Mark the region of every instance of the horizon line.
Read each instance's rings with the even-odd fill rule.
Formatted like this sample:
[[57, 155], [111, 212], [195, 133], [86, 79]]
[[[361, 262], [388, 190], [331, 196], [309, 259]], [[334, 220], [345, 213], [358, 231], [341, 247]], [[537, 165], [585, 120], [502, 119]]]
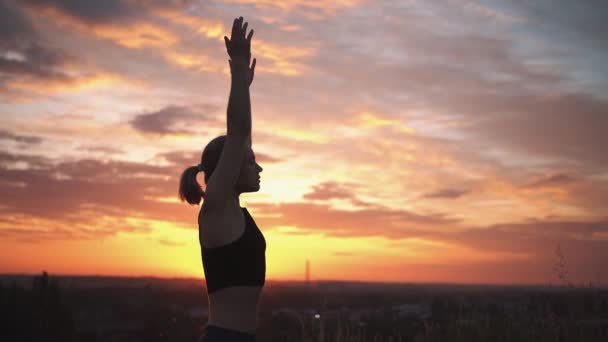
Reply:
[[[576, 284], [577, 283], [567, 284], [543, 283], [493, 283], [471, 282], [436, 282], [430, 281], [426, 282], [422, 281], [381, 281], [359, 280], [318, 279], [313, 280], [277, 279], [268, 278], [265, 282], [282, 283], [353, 283], [385, 285], [431, 285], [454, 286], [500, 286], [523, 287], [527, 286], [538, 287], [564, 287], [585, 285], [591, 285], [597, 288], [608, 288], [608, 286], [601, 284], [594, 284], [591, 282]], [[190, 276], [168, 276], [146, 275], [128, 275], [94, 274], [57, 274], [44, 271], [38, 273], [0, 273], [0, 277], [8, 277], [12, 276], [31, 277], [39, 276], [45, 272], [51, 277], [96, 278], [111, 278], [134, 279], [178, 280], [206, 281], [204, 277], [199, 278]]]

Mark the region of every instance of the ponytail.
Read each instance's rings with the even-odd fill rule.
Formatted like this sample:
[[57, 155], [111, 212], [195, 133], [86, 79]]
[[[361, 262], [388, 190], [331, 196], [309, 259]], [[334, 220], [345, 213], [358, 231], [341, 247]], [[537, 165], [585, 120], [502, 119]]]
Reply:
[[199, 204], [204, 197], [204, 192], [198, 183], [196, 179], [197, 174], [200, 170], [199, 166], [191, 166], [184, 170], [181, 176], [180, 183], [179, 192], [179, 196], [182, 201], [187, 201], [190, 205]]
[[182, 201], [186, 201], [192, 205], [199, 204], [204, 197], [205, 194], [201, 187], [197, 181], [196, 177], [199, 171], [204, 172], [204, 180], [206, 184], [218, 163], [226, 140], [226, 134], [215, 138], [208, 143], [201, 156], [201, 163], [198, 165], [190, 167], [183, 171], [180, 181], [179, 192], [179, 196]]

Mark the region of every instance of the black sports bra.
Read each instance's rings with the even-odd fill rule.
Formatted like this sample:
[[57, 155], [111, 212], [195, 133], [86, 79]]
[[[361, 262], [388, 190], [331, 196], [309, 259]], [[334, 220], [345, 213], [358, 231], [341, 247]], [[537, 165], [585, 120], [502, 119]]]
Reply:
[[245, 231], [238, 239], [225, 245], [210, 248], [201, 246], [202, 258], [207, 290], [209, 294], [226, 287], [233, 286], [263, 286], [265, 282], [265, 258], [266, 242], [264, 237], [246, 208], [241, 207], [245, 218]]

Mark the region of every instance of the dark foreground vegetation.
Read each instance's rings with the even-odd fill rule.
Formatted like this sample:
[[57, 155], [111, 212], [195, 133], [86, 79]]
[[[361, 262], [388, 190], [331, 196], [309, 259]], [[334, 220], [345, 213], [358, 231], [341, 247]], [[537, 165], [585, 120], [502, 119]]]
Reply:
[[[510, 341], [567, 341], [608, 342], [608, 289], [591, 286], [538, 287], [344, 283], [333, 282], [305, 283], [268, 282], [262, 296], [258, 341], [417, 341]], [[147, 341], [197, 341], [207, 320], [207, 302], [203, 280], [136, 278], [72, 277], [53, 277], [44, 273], [39, 276], [0, 276], [0, 341]]]

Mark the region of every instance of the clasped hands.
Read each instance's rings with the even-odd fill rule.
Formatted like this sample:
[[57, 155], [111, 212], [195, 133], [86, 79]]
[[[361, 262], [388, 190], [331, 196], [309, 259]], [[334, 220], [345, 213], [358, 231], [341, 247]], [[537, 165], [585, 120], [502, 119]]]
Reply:
[[243, 25], [243, 17], [239, 17], [234, 20], [230, 39], [224, 35], [224, 39], [227, 51], [231, 59], [229, 62], [233, 73], [235, 72], [234, 68], [243, 63], [246, 70], [246, 75], [248, 84], [251, 85], [254, 77], [254, 72], [256, 63], [256, 59], [254, 58], [251, 64], [251, 41], [254, 31], [250, 30], [249, 34], [246, 37], [246, 32], [248, 24], [246, 21]]

